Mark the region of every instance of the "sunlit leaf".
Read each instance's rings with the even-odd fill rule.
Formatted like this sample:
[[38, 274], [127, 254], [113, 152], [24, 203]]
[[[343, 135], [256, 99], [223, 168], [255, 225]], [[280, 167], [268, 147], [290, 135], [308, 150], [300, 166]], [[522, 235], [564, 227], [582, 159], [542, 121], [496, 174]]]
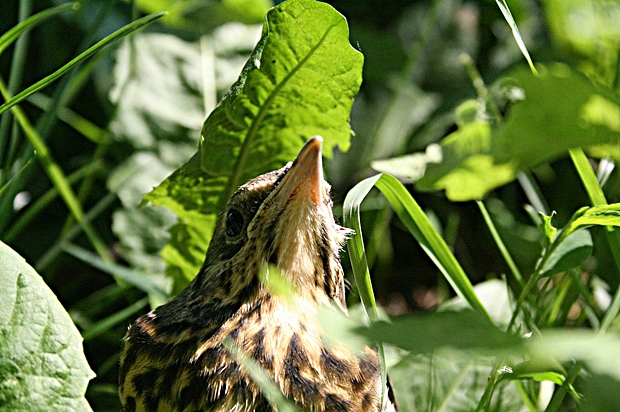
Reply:
[[519, 168], [526, 169], [541, 163], [552, 161], [565, 154], [571, 148], [605, 144], [619, 144], [620, 121], [618, 117], [620, 110], [620, 97], [609, 90], [596, 86], [581, 75], [573, 71], [567, 66], [556, 64], [545, 67], [541, 65], [540, 76], [535, 76], [525, 69], [517, 70], [510, 75], [511, 82], [523, 90], [524, 100], [515, 103], [509, 111], [505, 121], [494, 135], [492, 154], [499, 162], [517, 158]]
[[[361, 81], [362, 55], [351, 47], [348, 40], [348, 27], [344, 18], [329, 5], [311, 0], [295, 0], [279, 4], [268, 13], [262, 37], [238, 80], [207, 119], [203, 127], [199, 153], [178, 170], [145, 198], [153, 204], [167, 207], [178, 216], [183, 245], [174, 238], [168, 247], [181, 251], [177, 254], [168, 251], [168, 256], [176, 255], [186, 261], [168, 261], [169, 265], [193, 269], [192, 277], [198, 271], [211, 235], [216, 214], [240, 184], [263, 173], [280, 167], [293, 159], [305, 141], [314, 135], [321, 135], [325, 138], [324, 154], [329, 157], [337, 144], [342, 151], [348, 148], [351, 131], [348, 121], [352, 103]], [[182, 253], [183, 248], [191, 253]]]

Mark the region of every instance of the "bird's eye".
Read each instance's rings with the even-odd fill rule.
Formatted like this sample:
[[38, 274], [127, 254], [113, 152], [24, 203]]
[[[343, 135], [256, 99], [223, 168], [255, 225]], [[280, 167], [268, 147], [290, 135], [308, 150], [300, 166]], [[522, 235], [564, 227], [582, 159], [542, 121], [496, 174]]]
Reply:
[[244, 227], [244, 218], [242, 214], [238, 211], [234, 209], [228, 211], [225, 221], [225, 230], [226, 236], [230, 238], [234, 238], [241, 234]]

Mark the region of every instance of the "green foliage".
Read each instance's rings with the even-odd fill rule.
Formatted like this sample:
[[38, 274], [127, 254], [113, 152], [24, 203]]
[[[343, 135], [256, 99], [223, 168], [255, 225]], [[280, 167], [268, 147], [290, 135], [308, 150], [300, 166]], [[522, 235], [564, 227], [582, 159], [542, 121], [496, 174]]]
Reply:
[[84, 396], [88, 381], [95, 376], [89, 367], [82, 348], [82, 337], [58, 299], [32, 267], [27, 264], [18, 254], [5, 244], [0, 242], [0, 299], [3, 303], [0, 309], [0, 389], [0, 410], [46, 410], [51, 409], [88, 411], [90, 408]]
[[532, 74], [529, 70], [522, 68], [517, 69], [502, 79], [500, 84], [510, 98], [515, 99], [508, 111], [507, 117], [494, 126], [486, 114], [480, 111], [480, 106], [475, 100], [467, 101], [456, 109], [458, 130], [447, 136], [440, 142], [440, 146], [433, 145], [425, 155], [419, 154], [421, 162], [411, 165], [403, 164], [403, 157], [395, 158], [396, 165], [392, 166], [390, 161], [375, 162], [372, 166], [379, 170], [391, 171], [417, 181], [416, 188], [423, 191], [445, 190], [447, 197], [454, 201], [481, 199], [490, 191], [514, 180], [520, 170], [527, 170], [543, 163], [555, 160], [569, 149], [577, 147], [593, 147], [597, 155], [603, 157], [613, 156], [618, 143], [620, 107], [620, 98], [609, 90], [597, 86], [565, 65], [557, 64], [549, 66], [539, 66], [538, 74]]
[[203, 124], [199, 153], [166, 180], [144, 199], [154, 205], [166, 207], [178, 216], [179, 222], [171, 230], [171, 241], [162, 252], [178, 292], [198, 272], [211, 236], [217, 214], [230, 196], [239, 185], [255, 176], [280, 167], [293, 158], [306, 140], [314, 135], [324, 135], [324, 154], [329, 156], [334, 146], [347, 150], [351, 132], [348, 120], [353, 98], [361, 82], [362, 55], [348, 44], [348, 27], [343, 17], [328, 5], [307, 0], [282, 3], [268, 13], [262, 37], [236, 82]]
[[[116, 388], [119, 343], [130, 320], [170, 299], [195, 275], [208, 245], [215, 217], [231, 192], [244, 181], [292, 160], [305, 140], [316, 133], [325, 137], [326, 175], [331, 184], [336, 214], [357, 233], [346, 246], [355, 278], [349, 301], [361, 298], [366, 312], [353, 306], [348, 315], [328, 308], [318, 315], [331, 340], [343, 340], [356, 350], [370, 342], [380, 347], [383, 376], [389, 374], [402, 411], [511, 411], [618, 410], [620, 281], [619, 177], [613, 166], [619, 157], [618, 2], [543, 0], [486, 1], [332, 2], [348, 21], [323, 2], [287, 0], [265, 15], [270, 4], [264, 1], [137, 1], [130, 4], [100, 0], [64, 4], [7, 0], [0, 15], [0, 87], [5, 100], [0, 113], [0, 238], [34, 265], [67, 310], [16, 253], [2, 246], [0, 271], [1, 319], [18, 319], [20, 323], [1, 323], [0, 409], [88, 409], [83, 390], [92, 374], [84, 362], [82, 345], [96, 374], [85, 396], [95, 411], [118, 411]], [[235, 355], [275, 404], [288, 404], [277, 389], [243, 353]], [[413, 189], [386, 174], [369, 177], [369, 167], [404, 178]], [[364, 52], [364, 85], [352, 106], [361, 81], [362, 57], [350, 44]], [[269, 274], [275, 292], [286, 293], [288, 287]], [[82, 344], [66, 313], [82, 334]], [[413, 308], [427, 312], [402, 315]], [[474, 204], [452, 202], [485, 199]]]

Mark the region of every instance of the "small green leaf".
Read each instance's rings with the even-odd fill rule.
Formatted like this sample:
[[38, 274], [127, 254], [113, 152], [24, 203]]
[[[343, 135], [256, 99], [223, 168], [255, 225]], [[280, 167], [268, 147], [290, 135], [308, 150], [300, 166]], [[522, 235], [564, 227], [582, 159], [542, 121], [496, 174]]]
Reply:
[[95, 375], [89, 367], [83, 352], [81, 336], [57, 298], [31, 266], [26, 263], [23, 258], [5, 244], [0, 242], [0, 333], [0, 408], [4, 410], [66, 410], [87, 411], [91, 410], [84, 396], [88, 382]]
[[540, 75], [536, 76], [524, 69], [516, 70], [510, 75], [510, 79], [523, 91], [525, 98], [511, 107], [505, 120], [494, 135], [492, 154], [500, 162], [518, 158], [519, 168], [526, 169], [544, 162], [548, 162], [566, 154], [570, 148], [607, 144], [618, 145], [619, 139], [620, 121], [617, 116], [620, 111], [620, 97], [610, 90], [596, 86], [580, 74], [575, 72], [565, 65], [557, 64], [548, 66], [541, 66]]
[[557, 228], [554, 227], [551, 222], [552, 219], [555, 214], [554, 210], [549, 217], [540, 211], [539, 214], [542, 219], [542, 231], [545, 237], [547, 245], [551, 245], [555, 239], [557, 232]]
[[453, 201], [466, 201], [476, 199], [482, 199], [487, 192], [515, 179], [517, 171], [515, 162], [496, 163], [490, 152], [492, 146], [491, 135], [491, 127], [488, 121], [479, 119], [473, 107], [474, 101], [469, 101], [462, 104], [456, 109], [459, 129], [446, 137], [440, 142], [441, 152], [440, 160], [428, 164], [424, 175], [416, 184], [417, 190], [426, 191], [446, 190], [446, 196]]
[[510, 86], [523, 97], [512, 104], [505, 119], [494, 130], [486, 119], [475, 112], [473, 101], [467, 101], [456, 109], [458, 129], [440, 142], [441, 152], [440, 160], [429, 161], [426, 156], [416, 158], [412, 169], [395, 173], [400, 176], [419, 178], [420, 172], [425, 175], [417, 181], [416, 189], [427, 191], [445, 190], [448, 198], [454, 201], [479, 200], [492, 190], [514, 180], [519, 170], [526, 170], [545, 162], [549, 162], [566, 155], [569, 149], [595, 147], [594, 153], [609, 155], [605, 147], [617, 147], [619, 142], [620, 119], [620, 97], [610, 90], [598, 87], [578, 73], [561, 64], [541, 66], [540, 74], [535, 76], [528, 70], [521, 68], [512, 72], [507, 79], [503, 79], [503, 86]]
[[541, 276], [550, 276], [577, 267], [587, 259], [592, 254], [593, 244], [592, 238], [589, 232], [585, 230], [581, 230], [572, 233], [566, 237], [555, 247], [551, 250], [550, 254], [546, 259], [544, 265], [540, 270]]
[[598, 206], [585, 209], [579, 216], [575, 217], [571, 223], [571, 227], [574, 231], [577, 228], [595, 225], [610, 226], [620, 226], [620, 203], [616, 203], [608, 205]]
[[539, 361], [528, 360], [511, 367], [509, 372], [501, 375], [500, 379], [514, 380], [521, 379], [531, 379], [539, 382], [544, 381], [551, 381], [558, 385], [562, 385], [565, 380], [566, 371], [558, 362], [551, 360]]

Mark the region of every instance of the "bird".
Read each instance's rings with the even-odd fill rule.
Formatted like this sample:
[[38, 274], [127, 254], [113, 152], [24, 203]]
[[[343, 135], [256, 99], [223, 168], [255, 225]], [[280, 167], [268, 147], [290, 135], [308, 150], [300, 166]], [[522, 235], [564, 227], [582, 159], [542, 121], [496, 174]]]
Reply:
[[[225, 346], [227, 339], [259, 364], [284, 395], [302, 411], [322, 412], [395, 411], [393, 392], [384, 397], [377, 351], [369, 345], [357, 354], [342, 345], [328, 343], [316, 318], [317, 311], [324, 305], [334, 305], [346, 312], [344, 273], [339, 253], [352, 231], [339, 225], [333, 215], [329, 184], [324, 180], [322, 162], [322, 137], [314, 136], [306, 142], [294, 161], [277, 170], [259, 176], [242, 185], [230, 198], [218, 217], [204, 263], [194, 280], [174, 299], [137, 319], [129, 328], [123, 340], [119, 377], [119, 392], [122, 411], [244, 412], [277, 410], [268, 401], [243, 367]], [[291, 297], [276, 293], [261, 274], [269, 267], [277, 269], [292, 291]]]

